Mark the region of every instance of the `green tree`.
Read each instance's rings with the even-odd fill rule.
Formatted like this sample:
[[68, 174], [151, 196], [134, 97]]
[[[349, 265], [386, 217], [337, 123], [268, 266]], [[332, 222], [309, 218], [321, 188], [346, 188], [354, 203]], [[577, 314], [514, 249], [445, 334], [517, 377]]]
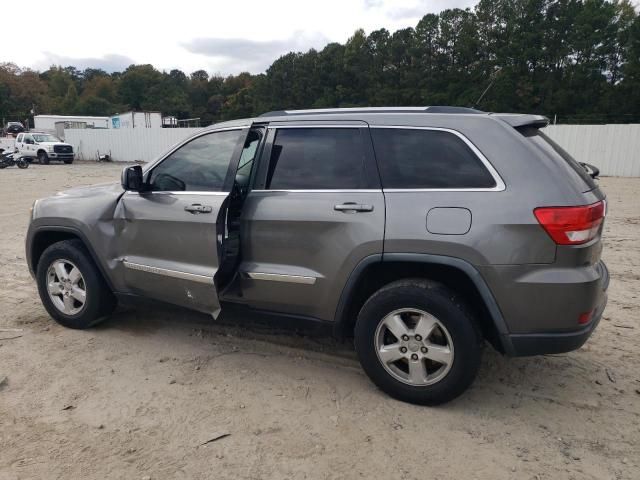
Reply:
[[77, 90], [74, 83], [71, 83], [69, 86], [62, 105], [65, 114], [73, 114], [77, 113], [78, 101], [78, 95]]

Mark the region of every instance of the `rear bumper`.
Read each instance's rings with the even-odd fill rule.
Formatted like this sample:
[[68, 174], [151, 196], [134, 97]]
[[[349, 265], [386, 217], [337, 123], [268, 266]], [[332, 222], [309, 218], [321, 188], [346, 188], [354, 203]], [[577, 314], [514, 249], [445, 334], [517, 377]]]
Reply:
[[506, 353], [512, 356], [526, 356], [562, 353], [578, 349], [585, 343], [595, 330], [599, 323], [607, 303], [607, 291], [609, 283], [609, 274], [605, 264], [601, 261], [597, 267], [601, 274], [600, 283], [591, 320], [587, 325], [578, 329], [566, 331], [553, 331], [545, 332], [506, 334], [503, 343], [511, 348]]
[[605, 293], [603, 303], [599, 311], [594, 316], [590, 324], [582, 329], [573, 332], [553, 333], [527, 334], [516, 334], [508, 335], [508, 340], [512, 348], [511, 356], [529, 356], [547, 354], [554, 354], [567, 352], [579, 349], [589, 338], [596, 328], [600, 320], [606, 304], [607, 298]]

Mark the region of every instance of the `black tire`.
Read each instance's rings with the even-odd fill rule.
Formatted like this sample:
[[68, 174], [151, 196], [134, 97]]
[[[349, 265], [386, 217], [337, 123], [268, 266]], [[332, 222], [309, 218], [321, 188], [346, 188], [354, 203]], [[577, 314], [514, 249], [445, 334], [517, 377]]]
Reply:
[[25, 169], [29, 167], [29, 163], [26, 159], [22, 158], [18, 160], [17, 163], [18, 168], [23, 169]]
[[49, 163], [49, 158], [46, 152], [42, 151], [39, 151], [37, 155], [38, 160], [40, 164], [44, 165], [48, 165]]
[[[91, 327], [103, 320], [112, 313], [116, 305], [115, 298], [92, 259], [90, 255], [80, 240], [64, 240], [56, 243], [48, 247], [43, 253], [37, 265], [36, 276], [39, 294], [45, 308], [52, 318], [65, 327], [77, 329], [83, 329]], [[47, 278], [49, 267], [57, 260], [64, 260], [72, 262], [81, 272], [86, 292], [86, 299], [80, 311], [72, 315], [66, 314], [55, 306], [47, 291]]]
[[[471, 385], [477, 374], [481, 360], [483, 344], [483, 337], [472, 314], [456, 294], [441, 284], [423, 279], [407, 279], [394, 282], [380, 289], [369, 298], [359, 313], [355, 329], [355, 347], [362, 367], [373, 382], [382, 390], [394, 398], [410, 403], [422, 405], [438, 405], [452, 400], [461, 394]], [[406, 308], [419, 310], [434, 316], [447, 330], [453, 345], [453, 360], [450, 368], [443, 378], [432, 384], [416, 386], [400, 381], [385, 368], [377, 353], [376, 334], [378, 326], [387, 315], [397, 310]]]
[[4, 169], [8, 167], [7, 163], [3, 162], [1, 162], [0, 165], [0, 169]]
[[73, 163], [73, 159], [67, 159], [63, 160], [65, 164], [71, 164]]

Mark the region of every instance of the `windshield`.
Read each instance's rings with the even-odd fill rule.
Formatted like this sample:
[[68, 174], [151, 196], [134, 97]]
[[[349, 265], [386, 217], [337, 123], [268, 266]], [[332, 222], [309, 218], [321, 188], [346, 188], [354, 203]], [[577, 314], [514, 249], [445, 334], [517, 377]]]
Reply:
[[48, 134], [33, 134], [33, 137], [36, 142], [60, 142], [60, 139], [52, 135]]

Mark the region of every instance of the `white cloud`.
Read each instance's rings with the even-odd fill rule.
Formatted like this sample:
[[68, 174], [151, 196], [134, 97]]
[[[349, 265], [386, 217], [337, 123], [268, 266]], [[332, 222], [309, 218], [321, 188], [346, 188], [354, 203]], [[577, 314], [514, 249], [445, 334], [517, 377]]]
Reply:
[[81, 70], [88, 68], [101, 69], [110, 73], [118, 71], [123, 71], [129, 66], [135, 62], [127, 56], [115, 54], [107, 54], [100, 57], [88, 58], [76, 58], [58, 55], [50, 52], [44, 51], [44, 60], [39, 60], [34, 66], [40, 70], [45, 70], [52, 66], [73, 66]]
[[419, 0], [407, 5], [398, 5], [395, 1], [393, 6], [390, 5], [386, 10], [388, 17], [395, 20], [408, 19], [413, 19], [418, 20], [423, 17], [426, 13], [436, 13], [446, 9], [463, 8], [471, 7], [473, 3], [466, 0]]
[[298, 52], [305, 52], [312, 48], [322, 49], [330, 40], [319, 32], [308, 32], [300, 31], [294, 33], [285, 40], [256, 40], [240, 38], [223, 38], [219, 37], [197, 38], [183, 44], [184, 48], [190, 52], [226, 62], [227, 66], [234, 70], [263, 71], [278, 57], [291, 51]]

